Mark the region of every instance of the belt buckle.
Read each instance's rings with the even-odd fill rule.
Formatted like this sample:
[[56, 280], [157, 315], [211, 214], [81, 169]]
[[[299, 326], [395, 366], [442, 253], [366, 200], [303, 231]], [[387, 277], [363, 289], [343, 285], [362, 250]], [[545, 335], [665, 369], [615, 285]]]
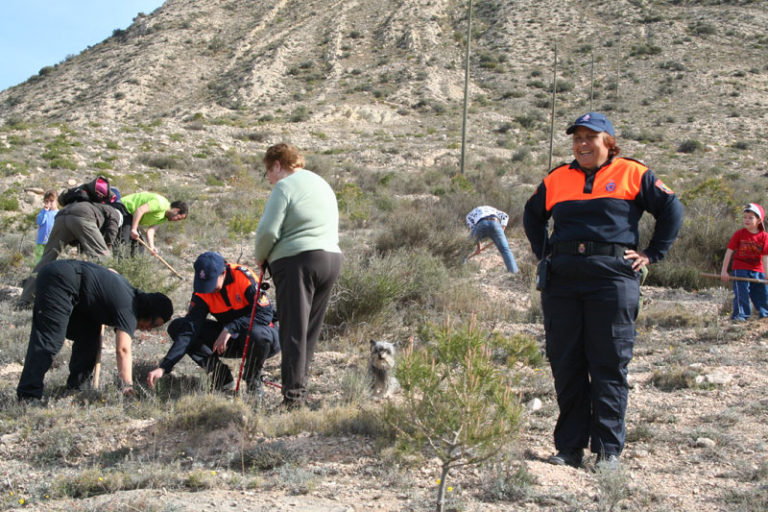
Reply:
[[583, 255], [585, 254], [587, 249], [585, 243], [582, 242], [578, 244], [577, 249], [578, 254]]

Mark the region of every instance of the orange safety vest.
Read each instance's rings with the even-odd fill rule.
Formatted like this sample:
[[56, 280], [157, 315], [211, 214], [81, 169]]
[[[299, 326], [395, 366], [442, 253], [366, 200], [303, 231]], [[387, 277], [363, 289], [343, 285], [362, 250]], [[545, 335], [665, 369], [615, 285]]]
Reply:
[[[228, 264], [229, 272], [233, 279], [233, 281], [225, 285], [224, 289], [216, 292], [195, 294], [207, 304], [210, 313], [215, 316], [223, 313], [245, 309], [252, 305], [246, 298], [246, 291], [251, 285], [258, 286], [258, 282], [252, 270], [242, 265]], [[270, 304], [268, 299], [264, 293], [259, 300], [259, 306], [265, 307]]]

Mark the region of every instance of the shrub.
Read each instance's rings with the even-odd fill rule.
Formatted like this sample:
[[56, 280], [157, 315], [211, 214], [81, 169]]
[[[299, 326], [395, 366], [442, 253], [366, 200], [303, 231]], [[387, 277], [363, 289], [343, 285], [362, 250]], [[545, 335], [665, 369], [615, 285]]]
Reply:
[[538, 111], [533, 111], [517, 116], [513, 119], [522, 127], [528, 129], [534, 128], [537, 124], [543, 122], [545, 119], [545, 115]]
[[681, 153], [690, 154], [703, 149], [703, 145], [700, 141], [693, 139], [689, 139], [684, 141], [678, 146], [677, 151]]
[[[147, 292], [158, 292], [169, 294], [178, 288], [180, 281], [169, 272], [165, 274], [165, 267], [160, 267], [161, 264], [154, 258], [148, 254], [144, 253], [131, 257], [117, 257], [109, 258], [105, 263], [105, 265], [116, 270], [120, 274], [124, 277], [135, 287]], [[118, 251], [124, 250], [124, 247], [119, 247]]]
[[150, 155], [141, 155], [138, 157], [138, 161], [146, 166], [164, 170], [180, 168], [184, 165], [176, 155], [151, 154]]
[[396, 430], [398, 444], [414, 444], [434, 454], [441, 461], [441, 473], [438, 486], [437, 511], [444, 510], [446, 481], [450, 470], [463, 466], [483, 462], [498, 453], [518, 429], [520, 409], [517, 399], [511, 391], [509, 379], [493, 363], [486, 345], [488, 334], [471, 323], [458, 328], [446, 322], [443, 327], [427, 326], [419, 333], [426, 342], [421, 348], [405, 350], [398, 364], [396, 374], [403, 391], [404, 399], [401, 404], [389, 403], [384, 412], [385, 419]]
[[652, 384], [663, 391], [673, 391], [679, 389], [683, 389], [696, 387], [696, 378], [699, 374], [690, 368], [675, 367], [674, 368], [657, 370], [654, 371], [651, 380]]
[[203, 395], [187, 395], [178, 400], [159, 424], [164, 431], [207, 432], [232, 425], [244, 425], [250, 417], [251, 412], [245, 402], [224, 400], [214, 394], [207, 394]]
[[19, 202], [17, 198], [13, 196], [7, 197], [0, 197], [0, 210], [5, 211], [17, 211], [19, 208]]
[[[441, 207], [430, 206], [420, 209], [411, 209], [403, 208], [395, 211], [384, 231], [375, 238], [374, 246], [381, 254], [405, 248], [415, 249], [422, 248], [442, 259], [443, 263], [449, 267], [459, 265], [467, 250], [468, 244], [467, 234], [459, 228], [460, 224], [456, 223], [456, 210], [450, 214]], [[458, 205], [454, 204], [449, 206], [458, 209]]]
[[303, 122], [308, 120], [310, 116], [308, 109], [304, 106], [300, 106], [295, 108], [291, 114], [289, 120], [293, 123]]
[[415, 305], [425, 306], [431, 303], [436, 295], [449, 284], [448, 274], [445, 268], [423, 249], [403, 249], [382, 255], [359, 254], [355, 257], [347, 257], [340, 277], [334, 292], [326, 318], [327, 324], [337, 326], [365, 322], [372, 322], [381, 317], [399, 316], [398, 311], [404, 311]]

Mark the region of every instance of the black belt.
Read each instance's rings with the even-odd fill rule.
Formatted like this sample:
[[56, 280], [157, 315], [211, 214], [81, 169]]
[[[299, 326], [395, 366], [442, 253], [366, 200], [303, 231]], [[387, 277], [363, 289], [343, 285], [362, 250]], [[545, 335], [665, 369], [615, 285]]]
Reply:
[[563, 241], [555, 243], [552, 252], [552, 256], [562, 254], [588, 256], [592, 255], [619, 256], [623, 256], [625, 251], [630, 247], [620, 244], [589, 241]]

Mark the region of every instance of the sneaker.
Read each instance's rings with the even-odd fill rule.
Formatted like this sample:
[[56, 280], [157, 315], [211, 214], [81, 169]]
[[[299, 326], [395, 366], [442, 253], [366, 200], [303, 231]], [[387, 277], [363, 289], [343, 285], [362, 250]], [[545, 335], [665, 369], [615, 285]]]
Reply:
[[605, 455], [599, 454], [596, 461], [596, 469], [612, 470], [616, 470], [620, 468], [620, 463], [619, 456], [615, 454], [609, 454]]
[[263, 399], [265, 394], [264, 389], [261, 378], [257, 376], [257, 378], [247, 381], [247, 391], [255, 396], [260, 400]]
[[572, 451], [559, 451], [554, 455], [550, 456], [547, 462], [554, 465], [565, 466], [569, 466], [577, 468], [581, 467], [583, 463], [583, 449]]

